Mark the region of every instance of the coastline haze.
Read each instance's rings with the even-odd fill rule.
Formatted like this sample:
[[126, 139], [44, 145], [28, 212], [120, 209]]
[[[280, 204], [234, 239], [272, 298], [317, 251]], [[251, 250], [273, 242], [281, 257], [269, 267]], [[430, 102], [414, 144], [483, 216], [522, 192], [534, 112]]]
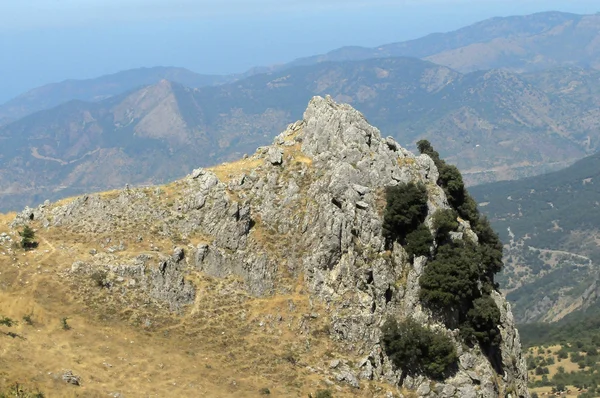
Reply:
[[[6, 56], [0, 67], [0, 74], [5, 77], [0, 83], [0, 104], [37, 86], [69, 79], [86, 79], [133, 68], [159, 66], [179, 66], [204, 74], [224, 74], [241, 73], [253, 67], [285, 63], [297, 58], [323, 53], [344, 46], [362, 46], [369, 47], [416, 38], [430, 33], [449, 31], [493, 16], [506, 16], [554, 10], [584, 14], [595, 13], [599, 6], [593, 1], [558, 2], [526, 1], [496, 1], [442, 0], [422, 2], [407, 1], [401, 2], [380, 1], [367, 5], [361, 1], [342, 2], [333, 1], [324, 6], [314, 1], [277, 3], [270, 0], [260, 0], [254, 9], [237, 0], [219, 3], [213, 1], [193, 2], [182, 0], [168, 4], [162, 0], [155, 0], [141, 9], [139, 0], [129, 0], [119, 6], [115, 1], [55, 2], [37, 0], [27, 6], [5, 4], [0, 7], [0, 49]], [[32, 16], [31, 9], [41, 11]], [[235, 10], [227, 15], [227, 8]]]

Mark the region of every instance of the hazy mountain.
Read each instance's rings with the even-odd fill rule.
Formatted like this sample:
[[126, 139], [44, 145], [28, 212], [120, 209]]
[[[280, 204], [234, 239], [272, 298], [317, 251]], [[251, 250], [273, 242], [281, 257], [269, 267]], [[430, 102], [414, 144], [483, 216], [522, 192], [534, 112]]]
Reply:
[[392, 57], [413, 57], [425, 59], [464, 72], [489, 69], [506, 69], [517, 72], [547, 69], [562, 66], [577, 66], [587, 68], [594, 68], [600, 65], [600, 34], [600, 15], [585, 16], [558, 12], [549, 12], [530, 15], [490, 19], [447, 33], [435, 33], [419, 39], [384, 45], [375, 48], [353, 47], [344, 47], [326, 54], [299, 59], [283, 65], [253, 68], [242, 74], [225, 76], [201, 75], [182, 68], [159, 67], [134, 69], [89, 80], [69, 80], [34, 89], [0, 106], [0, 126], [37, 111], [47, 109], [72, 100], [97, 101], [166, 79], [190, 87], [200, 87], [226, 83], [258, 74], [286, 70], [296, 67], [329, 62], [340, 62]]
[[29, 91], [15, 98], [0, 106], [0, 125], [10, 122], [40, 110], [48, 109], [72, 100], [93, 101], [99, 101], [131, 90], [135, 88], [157, 83], [161, 80], [165, 79], [182, 84], [189, 87], [199, 87], [219, 84], [234, 80], [233, 77], [197, 74], [184, 68], [166, 67], [156, 67], [152, 68], [142, 68], [129, 70], [92, 79], [82, 80], [67, 80], [59, 83], [49, 84]]
[[561, 66], [600, 67], [600, 15], [580, 15], [557, 12], [547, 12], [529, 15], [489, 19], [448, 33], [435, 33], [419, 39], [379, 46], [375, 48], [353, 47], [344, 47], [325, 54], [300, 59], [280, 67], [285, 68], [301, 65], [308, 65], [323, 62], [357, 60], [380, 57], [392, 57], [405, 56], [422, 58], [463, 72], [499, 68], [520, 72], [547, 69]]
[[98, 189], [130, 183], [144, 183], [151, 177], [155, 182], [185, 173], [195, 166], [213, 163], [238, 155], [266, 142], [289, 121], [300, 116], [307, 99], [318, 94], [331, 94], [340, 100], [353, 103], [383, 128], [385, 133], [399, 138], [401, 142], [411, 143], [426, 135], [447, 154], [452, 154], [462, 168], [473, 174], [498, 166], [509, 177], [519, 176], [524, 171], [507, 167], [508, 160], [527, 169], [533, 166], [545, 166], [550, 160], [567, 162], [585, 153], [578, 144], [554, 133], [558, 124], [550, 116], [560, 113], [544, 93], [515, 76], [502, 71], [462, 75], [447, 68], [414, 59], [398, 58], [300, 67], [276, 74], [258, 75], [232, 84], [193, 90], [165, 82], [158, 85], [96, 103], [73, 102], [33, 115], [0, 129], [0, 135], [5, 141], [2, 152], [4, 193], [21, 193], [25, 189], [42, 192], [62, 186]]
[[448, 68], [417, 59], [403, 58], [387, 58], [354, 62], [326, 63], [254, 76], [230, 84], [192, 89], [164, 81], [159, 84], [94, 103], [76, 101], [34, 114], [1, 128], [0, 181], [4, 196], [2, 209], [17, 208], [33, 199], [42, 200], [58, 189], [68, 189], [55, 194], [60, 196], [75, 190], [87, 191], [175, 178], [198, 166], [213, 164], [250, 152], [267, 142], [290, 121], [301, 117], [306, 102], [313, 96], [330, 94], [339, 101], [349, 102], [359, 109], [387, 135], [395, 136], [403, 145], [411, 146], [420, 138], [429, 138], [442, 154], [458, 165], [470, 183], [531, 175], [572, 163], [597, 147], [600, 131], [593, 130], [599, 116], [589, 113], [586, 131], [578, 118], [582, 113], [573, 98], [560, 96], [553, 91], [549, 94], [531, 83], [531, 77], [524, 78], [504, 71], [477, 72], [463, 75]]
[[600, 154], [594, 154], [563, 170], [522, 180], [501, 182], [472, 187], [471, 191], [475, 198], [483, 204], [482, 211], [488, 214], [495, 228], [503, 234], [503, 240], [508, 243], [506, 249], [506, 269], [503, 283], [504, 287], [512, 291], [508, 296], [515, 304], [514, 308], [517, 319], [523, 322], [556, 320], [575, 310], [592, 305], [600, 296], [598, 266], [600, 258]]

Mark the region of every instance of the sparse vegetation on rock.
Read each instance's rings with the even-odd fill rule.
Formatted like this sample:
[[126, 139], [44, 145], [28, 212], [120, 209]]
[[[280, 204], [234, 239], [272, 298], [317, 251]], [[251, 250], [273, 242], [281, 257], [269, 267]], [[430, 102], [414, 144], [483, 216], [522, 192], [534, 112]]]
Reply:
[[392, 319], [386, 321], [382, 329], [383, 335], [382, 340], [386, 353], [395, 366], [402, 369], [405, 375], [414, 375], [423, 374], [434, 379], [444, 379], [456, 364], [458, 359], [455, 347], [451, 339], [441, 332], [433, 330], [409, 318], [399, 322]]
[[[436, 230], [437, 248], [432, 261], [426, 266], [420, 281], [421, 290], [420, 297], [424, 304], [444, 316], [448, 325], [458, 324], [465, 341], [469, 343], [478, 341], [493, 362], [498, 363], [498, 348], [501, 341], [501, 336], [498, 326], [500, 322], [500, 312], [491, 294], [495, 288], [494, 275], [502, 269], [502, 244], [486, 218], [481, 217], [475, 202], [466, 190], [460, 173], [457, 168], [444, 162], [428, 141], [422, 140], [416, 143], [420, 151], [432, 158], [438, 168], [440, 175], [438, 183], [444, 190], [452, 208], [438, 211], [434, 216], [433, 225]], [[453, 241], [450, 237], [450, 233], [459, 227], [458, 216], [468, 222], [477, 236], [477, 243], [463, 237], [462, 241]]]
[[384, 216], [383, 229], [384, 236], [391, 242], [396, 241], [401, 243], [405, 248], [411, 257], [415, 256], [428, 255], [430, 247], [433, 243], [433, 238], [428, 228], [422, 224], [427, 214], [427, 190], [423, 184], [416, 184], [411, 182], [389, 187], [386, 190], [386, 207]]

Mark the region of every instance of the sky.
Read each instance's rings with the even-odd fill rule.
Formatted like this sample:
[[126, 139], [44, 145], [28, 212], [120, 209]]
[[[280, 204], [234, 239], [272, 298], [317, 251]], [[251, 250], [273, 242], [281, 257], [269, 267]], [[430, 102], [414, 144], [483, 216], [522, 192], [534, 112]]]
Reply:
[[590, 14], [600, 11], [599, 0], [373, 0], [369, 1], [359, 0], [0, 0], [0, 53], [4, 55], [0, 61], [0, 103], [35, 87], [67, 79], [91, 78], [132, 68], [158, 66], [181, 66], [199, 73], [226, 74], [243, 72], [252, 67], [284, 63], [300, 57], [322, 53], [347, 45], [374, 46], [416, 38], [430, 33], [450, 31], [490, 17], [517, 15], [553, 10]]

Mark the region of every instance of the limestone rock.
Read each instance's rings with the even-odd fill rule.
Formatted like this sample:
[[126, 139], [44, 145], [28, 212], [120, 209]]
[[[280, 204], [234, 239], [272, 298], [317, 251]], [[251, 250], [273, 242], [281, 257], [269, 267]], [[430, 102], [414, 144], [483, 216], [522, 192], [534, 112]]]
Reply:
[[283, 151], [279, 148], [275, 147], [271, 147], [268, 152], [268, 159], [271, 164], [275, 165], [279, 165], [283, 163]]
[[[438, 384], [422, 376], [405, 378], [403, 386], [427, 397], [497, 397], [511, 385], [517, 396], [528, 398], [526, 367], [510, 307], [499, 293], [493, 297], [501, 311], [502, 357], [504, 373], [499, 376], [479, 348], [466, 349], [459, 343], [456, 330], [449, 330], [421, 306], [419, 299], [419, 279], [427, 265], [427, 258], [420, 257], [411, 262], [404, 248], [396, 242], [392, 248], [386, 247], [382, 232], [385, 187], [410, 182], [424, 183], [429, 195], [427, 225], [431, 225], [431, 217], [437, 209], [449, 208], [445, 193], [437, 184], [439, 174], [433, 161], [426, 155], [415, 156], [390, 138], [383, 138], [378, 129], [368, 124], [362, 114], [348, 105], [337, 104], [330, 98], [315, 97], [311, 100], [302, 120], [293, 124], [276, 138], [273, 146], [260, 148], [244, 162], [259, 161], [254, 169], [231, 174], [222, 182], [214, 171], [199, 169], [177, 184], [179, 195], [169, 207], [156, 205], [163, 195], [159, 190], [131, 189], [109, 198], [98, 195], [86, 195], [62, 205], [26, 209], [16, 217], [14, 225], [45, 218], [49, 224], [86, 233], [105, 234], [141, 220], [162, 220], [157, 229], [161, 237], [201, 235], [200, 243], [165, 254], [141, 255], [126, 264], [116, 262], [112, 254], [102, 252], [92, 257], [93, 267], [104, 267], [175, 311], [181, 310], [196, 299], [195, 287], [185, 276], [197, 271], [218, 279], [236, 275], [251, 295], [264, 296], [278, 292], [289, 295], [291, 287], [280, 284], [282, 274], [304, 278], [304, 287], [313, 300], [319, 300], [328, 310], [317, 319], [330, 319], [330, 337], [355, 356], [353, 366], [338, 360], [332, 361], [327, 371], [337, 380], [357, 388], [370, 379], [397, 385], [403, 370], [394, 368], [381, 347], [381, 325], [390, 317], [411, 317], [454, 338], [460, 357], [460, 365], [456, 375]], [[478, 239], [467, 222], [461, 222], [456, 239]], [[79, 264], [73, 272], [86, 274], [92, 266]], [[301, 332], [308, 332], [309, 315]]]

